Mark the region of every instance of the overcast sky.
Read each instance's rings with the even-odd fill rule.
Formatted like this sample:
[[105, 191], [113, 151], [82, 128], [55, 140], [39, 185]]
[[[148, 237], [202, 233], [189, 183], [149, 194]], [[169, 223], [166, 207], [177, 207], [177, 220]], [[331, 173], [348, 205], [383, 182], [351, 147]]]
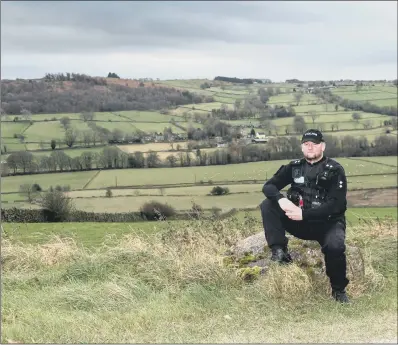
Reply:
[[218, 75], [241, 77], [269, 78], [275, 81], [283, 81], [289, 77], [309, 80], [330, 79], [397, 79], [397, 1], [327, 2], [251, 2], [247, 1], [221, 2], [210, 1], [196, 2], [146, 2], [90, 1], [62, 2], [54, 1], [9, 2], [1, 1], [1, 79], [28, 78], [40, 78], [47, 72], [74, 72], [105, 77], [110, 70], [126, 78], [138, 78], [147, 77], [165, 79], [200, 78], [213, 78]]

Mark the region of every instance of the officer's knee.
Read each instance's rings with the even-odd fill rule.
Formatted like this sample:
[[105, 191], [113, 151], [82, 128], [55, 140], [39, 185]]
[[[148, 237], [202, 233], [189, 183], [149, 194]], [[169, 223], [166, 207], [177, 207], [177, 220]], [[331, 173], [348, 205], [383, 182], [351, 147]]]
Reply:
[[266, 213], [268, 211], [274, 206], [271, 201], [272, 200], [270, 200], [266, 198], [267, 199], [264, 199], [260, 205], [260, 208], [262, 213]]
[[345, 253], [346, 247], [344, 240], [340, 238], [336, 237], [331, 237], [326, 241], [322, 247], [322, 252], [325, 254], [335, 256], [341, 255]]

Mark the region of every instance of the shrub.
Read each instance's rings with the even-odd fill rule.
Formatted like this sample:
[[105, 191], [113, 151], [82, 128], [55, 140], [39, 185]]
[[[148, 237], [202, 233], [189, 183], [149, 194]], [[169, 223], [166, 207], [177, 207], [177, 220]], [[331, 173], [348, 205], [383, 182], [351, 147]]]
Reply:
[[226, 187], [217, 186], [213, 188], [210, 193], [212, 194], [210, 195], [222, 195], [229, 194], [229, 189], [230, 188]]
[[44, 213], [47, 219], [51, 222], [60, 222], [68, 220], [70, 213], [73, 211], [74, 207], [72, 200], [61, 191], [59, 190], [53, 190], [55, 191], [50, 191], [45, 194], [42, 199], [40, 203], [44, 210]]
[[110, 198], [111, 196], [112, 198], [113, 193], [112, 195], [112, 190], [109, 188], [107, 188], [106, 191], [106, 197]]
[[157, 201], [151, 201], [146, 203], [142, 206], [140, 210], [142, 216], [149, 220], [164, 220], [168, 217], [174, 216], [176, 214], [176, 210], [171, 206], [167, 204], [163, 204]]

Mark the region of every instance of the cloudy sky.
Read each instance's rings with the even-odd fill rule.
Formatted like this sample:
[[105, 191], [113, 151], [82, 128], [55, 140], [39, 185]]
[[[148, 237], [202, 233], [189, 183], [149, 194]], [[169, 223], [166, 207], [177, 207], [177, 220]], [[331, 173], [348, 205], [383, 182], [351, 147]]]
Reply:
[[269, 1], [259, 2], [241, 1], [165, 2], [71, 1], [19, 2], [1, 1], [1, 79], [28, 78], [40, 78], [47, 72], [74, 72], [105, 77], [110, 70], [126, 78], [136, 78], [147, 77], [165, 79], [200, 78], [213, 78], [218, 75], [241, 77], [270, 78], [274, 81], [282, 81], [288, 78], [296, 78], [309, 80], [326, 79], [395, 79], [397, 75], [397, 1], [357, 2], [297, 2]]

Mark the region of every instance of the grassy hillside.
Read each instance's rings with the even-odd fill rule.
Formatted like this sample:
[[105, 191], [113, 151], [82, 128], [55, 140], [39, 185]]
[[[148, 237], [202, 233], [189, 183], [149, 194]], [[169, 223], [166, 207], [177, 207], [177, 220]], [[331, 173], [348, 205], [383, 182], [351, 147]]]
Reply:
[[[237, 270], [223, 266], [222, 253], [239, 239], [261, 231], [261, 223], [249, 216], [244, 219], [237, 218], [224, 221], [194, 221], [178, 223], [137, 224], [133, 227], [126, 224], [29, 224], [25, 226], [6, 224], [6, 235], [2, 235], [2, 329], [1, 342], [44, 343], [83, 343], [222, 342], [230, 343], [265, 342], [396, 342], [397, 237], [395, 229], [397, 221], [358, 223], [347, 228], [347, 244], [358, 246], [363, 252], [366, 273], [362, 276], [349, 272], [350, 284], [346, 287], [353, 304], [341, 306], [331, 299], [328, 283], [323, 272], [318, 278], [296, 264], [287, 267], [271, 266], [267, 274], [251, 283], [244, 282], [237, 274]], [[304, 242], [292, 239], [289, 245], [300, 247]], [[182, 242], [188, 237], [192, 242]]]

